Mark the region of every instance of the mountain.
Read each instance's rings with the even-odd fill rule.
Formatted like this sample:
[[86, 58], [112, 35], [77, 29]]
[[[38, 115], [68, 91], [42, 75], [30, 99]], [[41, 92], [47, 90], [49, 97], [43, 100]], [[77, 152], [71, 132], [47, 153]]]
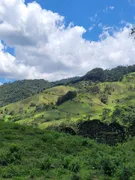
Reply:
[[[41, 128], [66, 122], [70, 123], [74, 123], [80, 120], [95, 119], [99, 119], [104, 122], [112, 122], [116, 121], [123, 125], [129, 126], [130, 122], [134, 120], [134, 113], [133, 108], [134, 110], [135, 84], [135, 73], [130, 73], [125, 75], [121, 81], [117, 82], [101, 82], [81, 81], [77, 83], [49, 88], [40, 93], [24, 99], [15, 103], [9, 104], [1, 108], [0, 109], [1, 112], [0, 117], [5, 119], [3, 120], [8, 120], [21, 123], [25, 123], [29, 124], [33, 121], [35, 122], [39, 122], [39, 125]], [[76, 91], [77, 95], [72, 99], [67, 100], [58, 106], [57, 103], [58, 98], [65, 95], [68, 91]], [[130, 116], [129, 118], [126, 112], [130, 112]], [[118, 115], [117, 111], [120, 111]], [[121, 112], [121, 107], [123, 110]]]
[[13, 179], [24, 180], [26, 179], [71, 180], [134, 180], [135, 178], [135, 89], [135, 66], [130, 66], [124, 67], [120, 66], [111, 70], [104, 70], [100, 68], [93, 69], [84, 76], [66, 79], [54, 82], [50, 82], [43, 80], [25, 80], [7, 84], [0, 87], [0, 179]]
[[127, 66], [125, 67], [123, 66], [119, 66], [110, 70], [104, 70], [100, 68], [96, 68], [90, 71], [85, 75], [81, 77], [75, 77], [64, 79], [62, 79], [58, 81], [49, 82], [42, 79], [40, 80], [22, 80], [11, 83], [5, 84], [1, 86], [0, 87], [0, 107], [7, 105], [7, 104], [16, 102], [32, 96], [33, 95], [37, 94], [44, 91], [46, 89], [57, 86], [62, 85], [70, 85], [78, 83], [82, 81], [101, 82], [114, 82], [122, 80], [123, 76], [129, 73], [134, 72], [135, 72], [135, 65], [131, 66]]
[[90, 179], [94, 180], [98, 179], [99, 180], [134, 180], [135, 176], [135, 138], [134, 138], [126, 143], [119, 144], [115, 147], [111, 147], [107, 145], [102, 144], [98, 144], [94, 141], [87, 138], [83, 138], [78, 136], [73, 136], [62, 133], [52, 131], [42, 130], [35, 128], [25, 126], [21, 126], [17, 124], [13, 123], [6, 123], [0, 120], [0, 180], [9, 179], [15, 179], [22, 180], [33, 179], [40, 180], [44, 179], [49, 180], [90, 180]]
[[87, 80], [95, 82], [113, 82], [120, 81], [122, 80], [124, 75], [134, 72], [135, 72], [135, 65], [131, 65], [133, 66], [121, 66], [115, 67], [117, 68], [103, 70], [102, 68], [96, 68], [90, 71], [84, 75], [84, 76], [80, 78], [80, 80], [84, 80], [88, 81]]
[[[0, 119], [7, 121], [13, 122], [26, 125], [33, 125], [34, 127], [38, 127], [42, 129], [46, 128], [61, 131], [67, 131], [72, 134], [78, 134], [84, 136], [96, 138], [106, 139], [107, 143], [110, 137], [115, 137], [115, 140], [110, 143], [117, 143], [116, 138], [118, 142], [125, 139], [126, 133], [123, 137], [123, 128], [125, 129], [124, 132], [126, 132], [130, 129], [134, 129], [135, 105], [135, 90], [135, 73], [128, 73], [122, 77], [121, 81], [111, 82], [97, 82], [85, 80], [86, 81], [82, 80], [75, 83], [69, 83], [69, 85], [61, 85], [49, 88], [40, 93], [37, 94], [20, 101], [10, 104], [0, 108]], [[87, 127], [91, 128], [97, 128], [97, 133], [100, 127], [104, 127], [104, 132], [101, 131], [102, 135], [98, 133], [95, 137], [95, 135], [91, 136], [91, 130], [89, 133], [85, 133], [90, 130], [84, 127], [83, 126], [84, 121], [95, 121]], [[112, 124], [113, 128], [108, 125], [112, 123], [116, 123], [117, 124]], [[100, 121], [104, 124], [98, 125]], [[133, 130], [131, 130], [134, 136]], [[114, 136], [111, 136], [113, 132]], [[96, 122], [98, 124], [93, 124]], [[82, 126], [80, 126], [81, 122]]]
[[1, 86], [0, 87], [0, 107], [1, 107], [10, 103], [16, 102], [20, 100], [24, 99], [33, 95], [41, 92], [47, 88], [51, 87], [53, 85], [47, 81], [43, 80], [21, 80], [23, 81], [18, 81], [11, 83], [5, 84]]

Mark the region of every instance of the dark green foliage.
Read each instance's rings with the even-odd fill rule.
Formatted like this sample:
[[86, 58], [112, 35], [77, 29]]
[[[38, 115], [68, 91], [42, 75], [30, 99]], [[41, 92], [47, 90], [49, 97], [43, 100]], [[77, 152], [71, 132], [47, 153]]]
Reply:
[[68, 133], [66, 134], [76, 135], [76, 134], [75, 130], [71, 127], [69, 127], [59, 126], [58, 129], [55, 129], [61, 132]]
[[90, 80], [94, 82], [96, 81], [100, 81], [100, 82], [104, 81], [104, 70], [101, 68], [96, 68], [92, 70], [87, 73], [84, 78], [86, 79], [84, 80]]
[[57, 107], [58, 106], [65, 102], [69, 100], [71, 100], [77, 96], [77, 92], [75, 91], [68, 91], [66, 94], [58, 98], [57, 102], [56, 103]]
[[101, 102], [105, 104], [107, 104], [108, 100], [108, 96], [105, 94], [101, 94], [100, 99]]
[[135, 136], [135, 121], [133, 121], [129, 127], [127, 133], [129, 134], [127, 135], [134, 136]]
[[63, 79], [53, 82], [55, 86], [56, 85], [67, 85], [71, 83], [75, 83], [79, 81], [80, 79], [80, 77], [73, 77], [71, 78]]
[[93, 94], [97, 94], [101, 91], [100, 90], [99, 86], [95, 85], [94, 85], [90, 87], [88, 91], [89, 91]]
[[104, 123], [99, 120], [93, 120], [84, 122], [78, 124], [78, 134], [82, 136], [88, 137], [92, 139], [96, 139], [98, 142], [102, 143], [106, 143], [112, 145], [113, 145], [119, 142], [123, 142], [125, 139], [125, 134], [124, 127], [115, 122], [108, 125]]
[[[102, 144], [98, 144], [92, 140], [86, 138], [82, 138], [77, 136], [73, 136], [51, 131], [42, 131], [36, 128], [26, 127], [15, 124], [9, 123], [0, 122], [0, 179], [13, 179], [24, 180], [31, 179], [64, 180], [92, 180], [96, 179], [101, 180], [134, 180], [135, 176], [135, 139], [123, 144], [119, 144], [116, 146], [111, 147]], [[120, 125], [115, 125], [115, 128], [116, 127]], [[114, 127], [112, 124], [111, 127]]]
[[47, 82], [49, 81], [41, 80], [21, 80], [23, 81], [18, 81], [11, 83], [5, 84], [1, 86], [0, 87], [0, 107], [4, 106], [10, 103], [11, 103], [24, 99], [33, 95], [39, 93], [48, 88], [53, 86], [52, 83]]
[[134, 111], [135, 106], [134, 105], [124, 106], [119, 106], [117, 105], [114, 110], [112, 114], [112, 121], [120, 122], [120, 121], [124, 124], [128, 126], [129, 126], [133, 123], [135, 122], [135, 109]]
[[85, 81], [89, 80], [95, 82], [108, 82], [121, 81], [124, 75], [129, 74], [127, 73], [135, 72], [135, 65], [131, 66], [119, 66], [110, 70], [104, 70], [100, 68], [96, 68], [90, 71], [84, 76], [81, 78], [79, 79], [82, 80], [87, 80]]

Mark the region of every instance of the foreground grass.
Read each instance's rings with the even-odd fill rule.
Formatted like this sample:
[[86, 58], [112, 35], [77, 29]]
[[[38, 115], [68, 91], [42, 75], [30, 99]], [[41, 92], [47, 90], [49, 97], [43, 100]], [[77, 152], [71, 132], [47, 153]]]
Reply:
[[127, 143], [111, 147], [102, 144], [98, 144], [94, 141], [76, 136], [72, 136], [61, 133], [50, 131], [42, 131], [42, 130], [30, 127], [21, 126], [17, 124], [5, 123], [1, 121], [0, 124], [0, 179], [26, 180], [30, 179], [43, 180], [110, 180], [135, 180], [135, 139], [131, 140]]

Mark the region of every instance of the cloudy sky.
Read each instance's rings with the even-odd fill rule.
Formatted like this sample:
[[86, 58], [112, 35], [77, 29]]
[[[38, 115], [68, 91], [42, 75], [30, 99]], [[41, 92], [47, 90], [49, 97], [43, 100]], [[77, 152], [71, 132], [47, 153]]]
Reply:
[[129, 36], [130, 28], [134, 25], [135, 19], [135, 0], [96, 0], [92, 1], [88, 0], [39, 0], [35, 1], [31, 0], [0, 0], [0, 84], [7, 81], [22, 79], [38, 79], [55, 80], [68, 77], [84, 75], [88, 71], [95, 67], [110, 68], [120, 65], [130, 65], [135, 64], [135, 41]]

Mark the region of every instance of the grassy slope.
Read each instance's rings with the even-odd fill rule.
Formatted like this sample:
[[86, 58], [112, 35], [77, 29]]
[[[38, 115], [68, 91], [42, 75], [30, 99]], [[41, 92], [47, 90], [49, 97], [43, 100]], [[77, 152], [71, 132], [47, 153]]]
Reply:
[[22, 100], [26, 98], [41, 92], [46, 89], [53, 86], [53, 84], [49, 82], [42, 79], [40, 80], [24, 80], [18, 81], [11, 83], [5, 84], [1, 86], [0, 87], [0, 107], [1, 107], [10, 103], [16, 102], [20, 100]]
[[72, 136], [61, 133], [50, 131], [42, 131], [39, 129], [28, 127], [21, 126], [16, 124], [6, 123], [0, 121], [0, 179], [25, 180], [29, 179], [44, 180], [121, 180], [135, 180], [135, 139], [133, 139], [127, 143], [119, 145], [116, 147], [110, 147], [106, 145], [100, 144], [96, 144], [94, 141], [76, 136]]
[[[45, 90], [44, 92], [34, 96], [28, 98], [23, 100], [16, 103], [10, 104], [0, 109], [1, 113], [0, 117], [6, 121], [10, 120], [15, 121], [19, 123], [26, 124], [38, 123], [40, 128], [45, 128], [49, 126], [56, 126], [62, 123], [69, 124], [74, 124], [78, 121], [83, 119], [84, 120], [93, 119], [97, 118], [107, 122], [112, 121], [112, 114], [115, 109], [116, 105], [122, 106], [126, 106], [133, 105], [135, 101], [135, 91], [134, 93], [135, 86], [134, 81], [135, 83], [135, 73], [132, 73], [125, 76], [121, 82], [110, 82], [94, 84], [91, 85], [91, 83], [87, 81], [83, 81], [71, 86], [59, 86], [49, 89]], [[57, 107], [56, 108], [55, 104], [59, 96], [63, 95], [70, 90], [73, 90], [76, 89], [78, 93], [77, 97], [71, 101], [68, 101]], [[103, 109], [107, 109], [110, 110], [108, 114], [103, 120]], [[106, 103], [102, 103], [101, 98], [104, 94], [106, 97]], [[43, 104], [49, 104], [49, 108], [42, 108]], [[121, 122], [120, 118], [118, 118], [117, 121]], [[36, 106], [40, 108], [36, 111]], [[34, 104], [33, 106], [30, 104]]]

